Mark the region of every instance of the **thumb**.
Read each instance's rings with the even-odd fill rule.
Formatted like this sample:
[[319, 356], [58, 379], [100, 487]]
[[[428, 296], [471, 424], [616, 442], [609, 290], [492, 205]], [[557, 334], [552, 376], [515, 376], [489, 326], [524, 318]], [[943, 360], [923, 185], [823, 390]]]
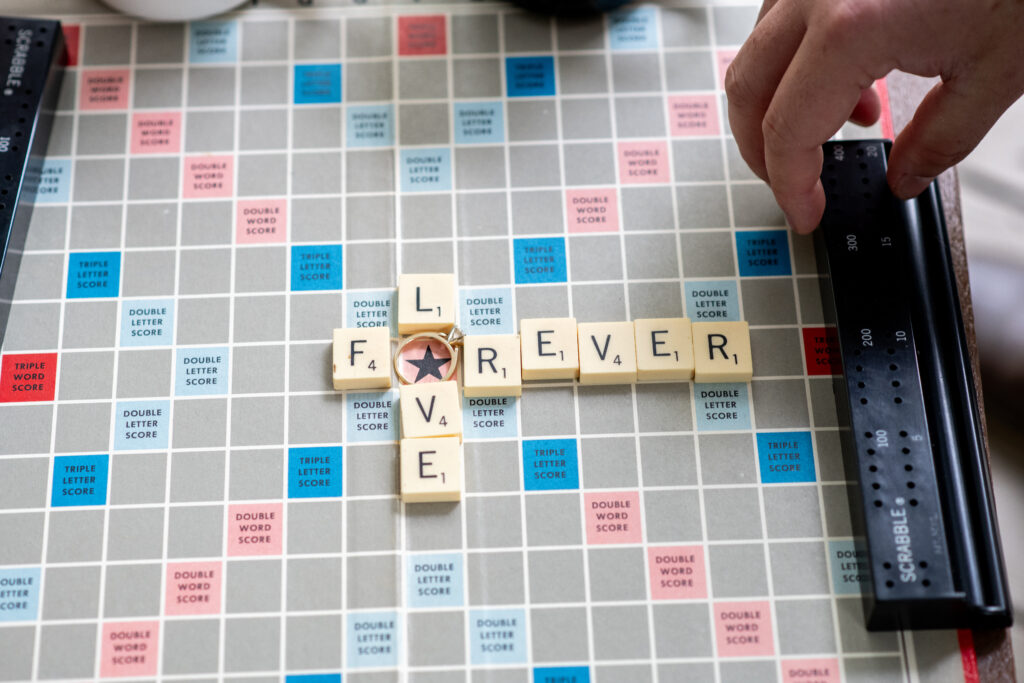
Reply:
[[964, 158], [973, 150], [1010, 103], [997, 89], [983, 87], [979, 82], [966, 83], [957, 77], [938, 84], [928, 92], [916, 111], [912, 119], [897, 137], [893, 145], [888, 170], [888, 181], [895, 194], [902, 199], [908, 199], [921, 193], [935, 177]]

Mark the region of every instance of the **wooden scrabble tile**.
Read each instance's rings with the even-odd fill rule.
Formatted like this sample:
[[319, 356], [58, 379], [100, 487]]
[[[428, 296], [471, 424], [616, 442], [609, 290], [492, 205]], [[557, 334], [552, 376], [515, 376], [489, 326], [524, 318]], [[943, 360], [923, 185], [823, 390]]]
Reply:
[[400, 386], [400, 413], [403, 439], [450, 436], [462, 437], [462, 413], [458, 387], [455, 381], [443, 381], [406, 385]]
[[334, 329], [333, 333], [333, 385], [335, 390], [356, 389], [385, 389], [391, 387], [391, 346], [389, 329], [384, 327]]
[[524, 319], [520, 321], [522, 376], [523, 380], [558, 379], [570, 379], [579, 376], [579, 362], [576, 319], [572, 318], [547, 318], [545, 319]]
[[637, 378], [636, 346], [633, 323], [624, 322], [581, 323], [578, 327], [580, 378], [580, 384], [626, 384], [635, 383]]
[[698, 322], [692, 324], [695, 367], [694, 381], [700, 383], [735, 382], [748, 382], [752, 376], [752, 359], [750, 345], [749, 325], [745, 320], [737, 322]]
[[657, 381], [662, 380], [687, 381], [693, 378], [694, 372], [693, 346], [690, 320], [686, 318], [658, 318], [656, 319], [638, 319], [634, 321], [638, 377], [638, 381]]
[[404, 503], [460, 501], [461, 496], [461, 457], [459, 440], [454, 437], [439, 437], [441, 438], [402, 439], [400, 443], [400, 476], [401, 498]]
[[400, 334], [404, 335], [427, 331], [440, 332], [447, 332], [454, 326], [456, 310], [455, 295], [455, 283], [453, 274], [403, 274], [398, 277], [398, 329]]
[[521, 347], [519, 335], [473, 335], [465, 336], [463, 346], [463, 389], [465, 396], [472, 397], [503, 396], [520, 396], [522, 391]]

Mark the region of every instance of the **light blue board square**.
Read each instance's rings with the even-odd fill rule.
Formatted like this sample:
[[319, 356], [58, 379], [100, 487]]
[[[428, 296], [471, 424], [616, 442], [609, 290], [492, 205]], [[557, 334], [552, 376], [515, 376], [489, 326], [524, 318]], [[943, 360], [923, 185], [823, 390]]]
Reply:
[[348, 292], [345, 308], [346, 326], [352, 328], [379, 327], [388, 327], [392, 336], [397, 336], [397, 317], [395, 313], [397, 309], [397, 289], [384, 290]]
[[166, 400], [156, 400], [152, 401], [132, 401], [118, 402], [116, 406], [115, 427], [115, 450], [141, 450], [164, 449], [168, 446], [170, 402]]
[[151, 299], [149, 300], [135, 300], [123, 301], [121, 305], [121, 319], [120, 346], [157, 346], [170, 345], [174, 343], [173, 329], [175, 300], [171, 299]]
[[59, 456], [54, 458], [51, 504], [54, 507], [100, 505], [106, 505], [109, 464], [109, 456], [105, 454], [91, 455]]
[[288, 448], [288, 498], [305, 498], [338, 497], [343, 495], [343, 450], [341, 446], [328, 446], [324, 447], [304, 447]]
[[471, 664], [499, 664], [522, 663], [527, 661], [527, 646], [525, 618], [525, 609], [477, 609], [469, 612], [470, 634]]
[[762, 483], [815, 482], [815, 471], [811, 433], [806, 431], [794, 432], [759, 432], [756, 437]]
[[750, 428], [749, 407], [749, 398], [747, 385], [743, 383], [700, 384], [693, 384], [698, 427], [699, 431], [745, 430]]
[[462, 553], [439, 553], [437, 554], [415, 554], [407, 556], [407, 604], [413, 608], [457, 607], [463, 605], [464, 559]]
[[829, 560], [833, 582], [833, 589], [836, 594], [859, 594], [870, 586], [870, 579], [868, 558], [866, 549], [852, 540], [835, 540], [828, 543]]
[[556, 94], [553, 56], [529, 56], [527, 57], [506, 57], [506, 68], [507, 97], [552, 96]]
[[294, 66], [294, 104], [309, 104], [340, 103], [342, 99], [342, 66], [338, 64], [303, 64]]
[[513, 438], [518, 436], [517, 409], [519, 398], [508, 396], [502, 397], [463, 397], [463, 428], [465, 438], [474, 439], [501, 438]]
[[341, 245], [298, 245], [291, 248], [291, 291], [338, 290], [343, 289], [343, 249]]
[[513, 244], [515, 272], [516, 284], [555, 283], [567, 281], [566, 253], [564, 238], [523, 238], [515, 239]]
[[716, 281], [694, 281], [685, 283], [687, 317], [693, 322], [741, 321], [739, 312], [738, 289], [736, 280], [718, 280]]
[[787, 276], [791, 274], [788, 240], [788, 230], [765, 230], [761, 231], [736, 231], [737, 255], [740, 275], [745, 277], [750, 276]]
[[227, 393], [229, 380], [228, 362], [229, 352], [228, 347], [208, 347], [204, 348], [178, 348], [176, 357], [175, 394], [179, 396], [219, 395]]
[[454, 121], [455, 143], [460, 144], [487, 143], [500, 143], [504, 141], [504, 120], [503, 107], [500, 101], [492, 102], [457, 102], [454, 106]]
[[627, 9], [617, 10], [609, 14], [609, 34], [611, 50], [627, 50], [656, 49], [658, 45], [656, 10], [650, 6]]
[[0, 617], [0, 622], [32, 621], [37, 618], [39, 601], [40, 585], [40, 568], [36, 567], [0, 569]]
[[348, 147], [382, 147], [393, 146], [395, 142], [394, 129], [394, 110], [393, 105], [371, 105], [349, 106], [346, 111], [346, 143]]
[[451, 171], [450, 150], [446, 148], [434, 148], [430, 149], [403, 149], [400, 153], [401, 177], [401, 188], [403, 192], [424, 192], [447, 191], [451, 190]]
[[348, 613], [347, 618], [347, 664], [349, 668], [375, 668], [396, 667], [399, 662], [400, 640], [401, 630], [398, 612], [386, 611], [384, 612], [370, 612]]
[[223, 63], [236, 61], [237, 55], [237, 23], [228, 21], [206, 21], [190, 23], [189, 46], [189, 60], [194, 63]]
[[399, 439], [398, 393], [395, 389], [384, 392], [350, 393], [346, 395], [346, 414], [347, 440], [351, 442], [393, 442]]
[[70, 195], [71, 163], [70, 159], [43, 159], [43, 161], [36, 189], [35, 203], [63, 203], [68, 201]]
[[499, 287], [497, 288], [464, 288], [460, 290], [459, 297], [460, 311], [459, 326], [464, 333], [485, 334], [515, 334], [516, 326], [512, 310], [513, 292], [511, 287]]
[[524, 440], [522, 447], [524, 481], [525, 491], [579, 489], [577, 445], [576, 439], [535, 439], [533, 440]]
[[589, 667], [575, 666], [568, 667], [538, 667], [533, 670], [533, 683], [590, 683]]
[[67, 298], [92, 298], [117, 297], [119, 293], [121, 258], [121, 252], [111, 251], [109, 252], [77, 252], [69, 254], [69, 262], [66, 294]]

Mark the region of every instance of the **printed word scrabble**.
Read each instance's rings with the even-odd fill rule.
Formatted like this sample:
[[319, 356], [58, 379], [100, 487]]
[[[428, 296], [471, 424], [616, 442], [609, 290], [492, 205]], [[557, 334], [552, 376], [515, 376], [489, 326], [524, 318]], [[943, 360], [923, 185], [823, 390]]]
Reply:
[[580, 19], [529, 14], [511, 2], [247, 4], [236, 11], [187, 24], [147, 24], [84, 0], [62, 0], [68, 59], [0, 354], [0, 680], [217, 680], [579, 683], [677, 681], [971, 681], [972, 645], [954, 631], [865, 634], [860, 603], [868, 562], [851, 528], [832, 381], [841, 368], [823, 313], [813, 243], [789, 231], [770, 190], [744, 165], [726, 120], [723, 74], [758, 18], [757, 0], [638, 3]]

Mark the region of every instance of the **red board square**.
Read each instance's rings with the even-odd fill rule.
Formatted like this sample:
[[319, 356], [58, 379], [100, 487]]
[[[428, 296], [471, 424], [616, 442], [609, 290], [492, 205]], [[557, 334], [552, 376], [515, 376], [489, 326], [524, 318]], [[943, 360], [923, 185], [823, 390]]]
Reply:
[[445, 18], [442, 14], [428, 16], [406, 16], [398, 18], [398, 34], [399, 54], [403, 56], [426, 55], [443, 55], [447, 53]]
[[842, 375], [841, 359], [837, 335], [835, 328], [817, 327], [802, 328], [803, 341], [808, 375]]
[[38, 354], [19, 354], [3, 356], [0, 366], [0, 402], [52, 401], [54, 397], [58, 353], [40, 353]]
[[80, 26], [71, 24], [63, 24], [62, 28], [66, 49], [66, 58], [65, 65], [71, 67], [79, 65], [78, 56], [80, 40]]

